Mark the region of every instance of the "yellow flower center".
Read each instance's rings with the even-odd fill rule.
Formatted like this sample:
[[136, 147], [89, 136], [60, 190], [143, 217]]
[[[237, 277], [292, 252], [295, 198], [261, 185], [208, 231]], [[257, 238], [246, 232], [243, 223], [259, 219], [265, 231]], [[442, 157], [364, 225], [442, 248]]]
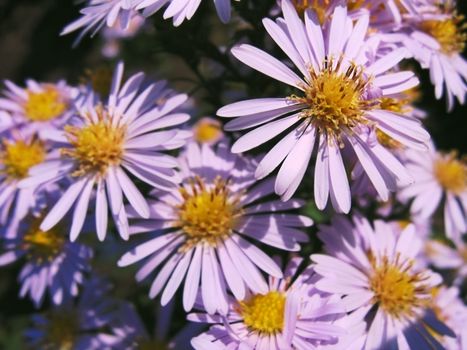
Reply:
[[252, 296], [249, 300], [240, 302], [239, 309], [240, 313], [243, 318], [244, 324], [252, 330], [259, 333], [265, 333], [271, 335], [277, 333], [282, 332], [284, 324], [285, 303], [286, 299], [282, 293], [275, 291], [271, 291], [264, 295], [260, 294]]
[[297, 11], [300, 16], [304, 16], [303, 15], [306, 9], [312, 9], [316, 14], [320, 23], [323, 24], [326, 19], [326, 14], [329, 8], [331, 0], [292, 0], [292, 2]]
[[188, 245], [196, 244], [200, 242], [207, 242], [211, 244], [216, 244], [217, 240], [224, 238], [231, 234], [242, 211], [239, 202], [241, 197], [237, 194], [232, 194], [229, 189], [228, 181], [224, 180], [219, 177], [215, 179], [213, 185], [208, 187], [201, 178], [195, 177], [191, 184], [191, 192], [182, 187], [180, 191], [185, 201], [178, 208], [179, 218], [177, 223], [183, 230], [188, 238]]
[[441, 47], [442, 52], [446, 54], [458, 54], [462, 53], [465, 47], [465, 42], [467, 39], [467, 34], [465, 31], [467, 24], [463, 22], [464, 16], [453, 13], [450, 18], [442, 20], [428, 20], [421, 22], [420, 29], [433, 37], [437, 40]]
[[202, 143], [209, 143], [215, 141], [222, 133], [220, 124], [215, 121], [209, 120], [201, 120], [194, 128], [194, 137], [197, 142]]
[[99, 107], [97, 109], [99, 118], [99, 122], [92, 122], [81, 128], [69, 125], [64, 128], [67, 133], [67, 137], [72, 147], [70, 148], [62, 149], [62, 154], [77, 160], [79, 164], [78, 169], [71, 175], [80, 176], [90, 173], [105, 174], [109, 166], [120, 164], [124, 151], [124, 144], [126, 132], [126, 128], [118, 125], [113, 125], [111, 117]]
[[52, 86], [47, 86], [42, 92], [35, 92], [27, 91], [27, 100], [24, 104], [24, 110], [26, 117], [32, 121], [39, 122], [49, 121], [61, 115], [67, 109], [67, 102], [56, 88]]
[[456, 152], [450, 152], [452, 153], [443, 156], [436, 160], [434, 164], [434, 174], [439, 183], [444, 190], [451, 192], [455, 194], [460, 194], [466, 190], [467, 186], [467, 165], [465, 161], [461, 161], [456, 158], [457, 154]]
[[7, 178], [11, 180], [19, 180], [27, 177], [30, 168], [44, 161], [46, 155], [46, 151], [43, 143], [38, 140], [34, 140], [27, 142], [21, 140], [14, 142], [4, 141], [4, 149], [0, 151], [0, 164], [3, 164], [4, 168], [0, 170], [0, 173], [6, 174]]
[[313, 70], [310, 70], [311, 80], [305, 88], [305, 96], [301, 97], [293, 96], [289, 98], [293, 101], [307, 104], [308, 108], [304, 109], [301, 113], [301, 118], [306, 118], [321, 131], [338, 137], [343, 130], [349, 130], [358, 125], [367, 122], [363, 116], [365, 112], [378, 104], [377, 100], [367, 100], [363, 98], [363, 94], [368, 82], [363, 76], [363, 70], [361, 67], [351, 64], [345, 73], [338, 73], [342, 58], [335, 65], [332, 59], [325, 61], [323, 69], [317, 73]]
[[373, 267], [373, 272], [370, 278], [370, 288], [374, 293], [374, 302], [378, 304], [384, 311], [394, 317], [398, 318], [413, 315], [414, 308], [426, 305], [428, 299], [424, 298], [430, 294], [431, 289], [424, 285], [419, 284], [424, 278], [420, 273], [412, 273], [408, 270], [412, 267], [412, 262], [404, 265], [409, 267], [401, 267], [405, 264], [399, 264], [397, 258], [395, 263], [391, 262], [385, 257], [380, 264], [376, 264], [375, 259], [370, 259]]
[[71, 350], [75, 348], [75, 341], [80, 331], [78, 317], [75, 312], [71, 312], [68, 310], [56, 310], [58, 311], [53, 311], [48, 314], [48, 322], [43, 325], [45, 336], [41, 344], [42, 345], [41, 349]]
[[100, 94], [100, 96], [109, 96], [110, 90], [113, 74], [113, 70], [106, 66], [101, 66], [94, 69], [85, 69], [85, 76], [81, 79], [83, 83], [91, 82], [92, 89]]
[[23, 248], [27, 250], [28, 252], [27, 256], [31, 259], [40, 262], [53, 259], [61, 252], [66, 240], [61, 229], [52, 229], [48, 231], [43, 231], [39, 229], [40, 224], [43, 218], [39, 218], [32, 221], [29, 229], [23, 238]]

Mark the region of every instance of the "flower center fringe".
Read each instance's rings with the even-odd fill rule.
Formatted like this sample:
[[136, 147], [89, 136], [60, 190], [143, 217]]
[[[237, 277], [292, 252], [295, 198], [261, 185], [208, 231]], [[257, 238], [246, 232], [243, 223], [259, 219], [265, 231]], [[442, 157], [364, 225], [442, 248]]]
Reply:
[[370, 279], [370, 288], [374, 293], [374, 301], [387, 313], [392, 316], [397, 318], [413, 316], [415, 308], [426, 306], [430, 298], [431, 289], [420, 283], [424, 280], [424, 276], [420, 273], [410, 273], [413, 262], [409, 261], [399, 262], [399, 256], [391, 263], [386, 256], [378, 263], [370, 258], [373, 268], [373, 273]]
[[42, 122], [51, 120], [61, 115], [67, 109], [67, 104], [64, 99], [56, 88], [50, 86], [45, 88], [45, 90], [41, 92], [35, 92], [27, 91], [27, 100], [24, 105], [25, 116], [32, 121]]
[[434, 174], [439, 183], [445, 190], [453, 193], [458, 195], [465, 191], [467, 187], [467, 164], [464, 162], [457, 159], [456, 160], [457, 154], [456, 152], [451, 152], [451, 153], [439, 158], [434, 165]]
[[39, 263], [46, 261], [50, 261], [60, 254], [65, 243], [65, 239], [62, 232], [58, 229], [52, 229], [48, 231], [43, 231], [39, 229], [40, 223], [42, 222], [42, 218], [33, 220], [28, 231], [23, 238], [23, 248], [28, 252], [27, 254], [28, 258], [34, 260]]
[[96, 110], [98, 117], [98, 122], [92, 122], [81, 128], [69, 125], [65, 127], [68, 139], [73, 148], [62, 148], [62, 154], [75, 159], [78, 161], [78, 169], [71, 174], [74, 176], [80, 176], [90, 173], [96, 173], [104, 176], [109, 166], [120, 164], [124, 151], [124, 144], [126, 132], [126, 128], [118, 125], [114, 125], [112, 119], [105, 110], [98, 106]]
[[27, 177], [30, 168], [44, 161], [46, 154], [45, 148], [42, 142], [36, 139], [31, 140], [33, 141], [27, 142], [21, 140], [14, 142], [4, 141], [3, 143], [4, 149], [0, 151], [0, 163], [2, 163], [4, 168], [0, 169], [0, 173], [4, 173], [9, 180], [19, 180]]
[[188, 237], [188, 245], [196, 244], [200, 242], [206, 242], [212, 244], [216, 244], [217, 240], [229, 236], [232, 232], [242, 211], [240, 204], [240, 195], [231, 193], [229, 189], [229, 182], [219, 177], [215, 179], [212, 185], [208, 187], [200, 177], [195, 177], [191, 183], [191, 189], [181, 188], [180, 191], [184, 199], [183, 204], [178, 207], [179, 217], [179, 222], [177, 223], [183, 230]]
[[454, 54], [459, 54], [463, 52], [467, 38], [467, 34], [465, 31], [467, 24], [463, 23], [464, 17], [463, 15], [450, 14], [451, 18], [443, 20], [428, 20], [421, 22], [420, 29], [435, 38], [440, 44], [442, 52], [449, 55]]
[[239, 310], [243, 320], [244, 324], [253, 330], [260, 333], [273, 334], [280, 332], [282, 332], [284, 324], [285, 303], [286, 299], [284, 295], [276, 291], [271, 291], [264, 295], [260, 294], [252, 296], [249, 300], [240, 302]]
[[302, 97], [292, 96], [290, 100], [306, 104], [308, 107], [301, 112], [301, 117], [306, 118], [322, 132], [324, 132], [331, 136], [338, 137], [343, 130], [348, 131], [358, 125], [368, 123], [363, 116], [365, 112], [378, 104], [378, 100], [372, 99], [368, 100], [364, 98], [365, 90], [368, 84], [368, 80], [363, 75], [363, 68], [351, 63], [346, 72], [340, 72], [340, 68], [342, 61], [342, 57], [336, 63], [332, 58], [325, 60], [323, 69], [319, 72], [315, 72], [312, 68], [310, 71], [311, 78], [308, 85], [304, 86], [306, 96]]

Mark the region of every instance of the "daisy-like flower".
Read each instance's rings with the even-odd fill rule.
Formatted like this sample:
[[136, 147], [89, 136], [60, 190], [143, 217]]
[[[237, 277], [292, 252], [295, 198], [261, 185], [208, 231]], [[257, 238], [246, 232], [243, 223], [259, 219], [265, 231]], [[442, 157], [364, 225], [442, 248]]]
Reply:
[[54, 131], [64, 125], [73, 112], [73, 100], [77, 94], [77, 90], [67, 85], [65, 81], [60, 81], [56, 83], [40, 83], [34, 80], [27, 80], [25, 89], [8, 80], [5, 83], [6, 88], [3, 92], [4, 97], [0, 97], [0, 109], [9, 113], [0, 119], [0, 129], [2, 129], [2, 125], [6, 125], [10, 128], [20, 128], [23, 135], [27, 135], [38, 134], [42, 139], [47, 139], [49, 131]]
[[89, 33], [93, 37], [102, 27], [106, 26], [110, 28], [115, 26], [118, 22], [119, 27], [124, 31], [129, 30], [133, 17], [138, 15], [136, 10], [135, 12], [135, 6], [142, 0], [88, 0], [86, 6], [80, 11], [81, 17], [69, 24], [62, 30], [61, 35], [65, 35], [80, 29], [82, 30], [77, 40], [78, 43], [83, 37]]
[[291, 281], [294, 277], [300, 259], [296, 258], [291, 261], [284, 274], [284, 278], [280, 279], [273, 277], [269, 277], [269, 289], [264, 293], [249, 292], [245, 299], [238, 301], [231, 300], [229, 306], [229, 313], [225, 316], [211, 315], [199, 313], [187, 315], [190, 321], [215, 324], [207, 332], [193, 339], [191, 343], [196, 350], [227, 349], [266, 349], [273, 350], [296, 349], [300, 350], [313, 349], [321, 345], [338, 343], [339, 337], [347, 334], [346, 330], [334, 324], [335, 320], [341, 318], [345, 313], [338, 297], [334, 296], [326, 296], [320, 293], [308, 283], [309, 273], [304, 273], [291, 285]]
[[434, 240], [428, 240], [425, 244], [425, 250], [424, 252], [429, 263], [439, 269], [446, 269], [455, 270], [455, 278], [453, 282], [456, 285], [461, 285], [467, 277], [467, 245], [462, 241], [455, 242], [454, 247], [451, 247], [442, 241]]
[[130, 173], [142, 181], [162, 190], [169, 190], [175, 187], [180, 179], [174, 169], [177, 165], [176, 159], [161, 152], [167, 150], [181, 147], [185, 142], [186, 132], [171, 129], [172, 126], [186, 122], [189, 118], [188, 114], [172, 112], [188, 98], [185, 94], [175, 94], [166, 87], [166, 83], [162, 81], [145, 85], [143, 73], [134, 74], [121, 88], [123, 64], [119, 63], [116, 69], [109, 98], [107, 104], [97, 103], [91, 97], [80, 107], [73, 124], [66, 125], [63, 138], [64, 146], [58, 159], [48, 161], [30, 171], [31, 177], [22, 181], [22, 186], [26, 188], [32, 184], [54, 181], [70, 175], [70, 185], [45, 218], [40, 227], [44, 232], [54, 227], [74, 205], [73, 219], [70, 231], [70, 238], [73, 242], [78, 236], [83, 226], [87, 210], [95, 192], [95, 215], [97, 236], [101, 241], [105, 238], [107, 227], [108, 206], [121, 237], [128, 240], [128, 222], [124, 202], [124, 196], [141, 217], [149, 217], [149, 208], [145, 199], [128, 175]]
[[359, 162], [371, 180], [381, 198], [387, 200], [389, 190], [395, 191], [398, 185], [411, 183], [412, 179], [399, 161], [374, 139], [374, 130], [380, 130], [407, 146], [424, 149], [429, 136], [416, 119], [409, 116], [405, 116], [381, 108], [381, 98], [403, 91], [419, 83], [412, 72], [405, 71], [386, 73], [407, 55], [406, 49], [398, 49], [373, 62], [368, 61], [366, 39], [369, 17], [365, 14], [353, 25], [345, 7], [337, 6], [333, 12], [332, 21], [325, 23], [327, 29], [323, 31], [315, 13], [307, 8], [303, 24], [289, 0], [282, 0], [283, 17], [273, 21], [267, 18], [263, 22], [267, 31], [296, 66], [305, 79], [302, 79], [284, 64], [263, 51], [249, 45], [240, 45], [231, 50], [238, 59], [255, 69], [297, 89], [300, 93], [281, 98], [268, 98], [248, 100], [231, 104], [220, 109], [217, 114], [224, 117], [240, 117], [226, 124], [226, 130], [231, 131], [256, 128], [239, 138], [231, 149], [235, 153], [247, 151], [268, 141], [287, 130], [287, 134], [269, 151], [259, 164], [255, 174], [257, 178], [264, 178], [282, 163], [275, 184], [275, 191], [286, 201], [296, 191], [304, 175], [316, 144], [318, 144], [315, 166], [314, 196], [318, 208], [323, 210], [330, 196], [333, 205], [338, 211], [347, 213], [351, 206], [350, 190], [341, 150], [352, 150]]
[[28, 293], [37, 308], [44, 302], [47, 291], [53, 303], [58, 305], [78, 295], [78, 287], [83, 281], [83, 272], [90, 270], [90, 260], [92, 256], [92, 250], [86, 246], [68, 241], [64, 235], [64, 229], [57, 227], [48, 231], [42, 231], [39, 227], [42, 217], [29, 216], [22, 221], [18, 228], [17, 238], [8, 238], [3, 241], [2, 254], [0, 254], [0, 267], [21, 260], [26, 260], [18, 277], [21, 284], [20, 297], [25, 297]]
[[113, 328], [116, 321], [122, 317], [119, 313], [120, 309], [120, 302], [109, 295], [110, 284], [103, 280], [95, 277], [85, 282], [83, 289], [78, 298], [60, 306], [56, 306], [40, 314], [33, 315], [32, 320], [33, 325], [24, 332], [27, 342], [30, 349], [45, 349], [102, 350], [116, 350], [120, 339], [113, 334]]
[[[143, 10], [143, 15], [150, 16], [158, 11], [167, 4], [168, 5], [163, 14], [164, 19], [173, 18], [173, 22], [174, 26], [178, 26], [182, 24], [184, 20], [190, 20], [193, 16], [201, 3], [201, 0], [136, 0], [140, 3], [135, 7], [139, 10]], [[231, 15], [231, 0], [213, 0], [219, 17], [222, 22], [225, 23], [229, 22]]]
[[210, 313], [219, 312], [224, 314], [228, 311], [227, 287], [239, 301], [244, 298], [247, 288], [259, 293], [267, 293], [267, 284], [259, 270], [263, 270], [273, 276], [282, 277], [282, 272], [275, 262], [251, 241], [256, 240], [273, 247], [290, 251], [297, 251], [301, 248], [297, 242], [307, 241], [307, 235], [298, 229], [313, 224], [310, 218], [283, 212], [301, 207], [303, 201], [293, 200], [286, 203], [277, 200], [259, 201], [273, 193], [273, 187], [270, 181], [258, 183], [252, 173], [256, 163], [252, 160], [231, 154], [224, 143], [219, 144], [216, 152], [206, 144], [190, 143], [180, 159], [183, 179], [179, 188], [166, 193], [157, 191], [152, 194], [157, 199], [150, 204], [151, 211], [150, 220], [137, 222], [132, 227], [132, 233], [158, 230], [153, 238], [124, 254], [117, 265], [125, 266], [147, 259], [135, 277], [141, 281], [162, 265], [150, 289], [150, 296], [154, 297], [162, 292], [161, 302], [164, 306], [173, 296], [186, 276], [183, 294], [183, 304], [186, 311], [192, 310], [199, 289], [205, 309]]
[[413, 225], [409, 225], [402, 231], [383, 221], [375, 221], [373, 228], [365, 218], [355, 217], [353, 223], [343, 217], [336, 217], [330, 226], [322, 226], [318, 235], [325, 244], [325, 250], [331, 255], [314, 254], [310, 257], [315, 264], [313, 268], [323, 278], [315, 284], [316, 288], [325, 292], [343, 295], [342, 301], [346, 306], [347, 311], [363, 310], [367, 313], [368, 329], [364, 349], [367, 350], [392, 348], [403, 349], [424, 349], [443, 348], [431, 334], [432, 329], [441, 335], [455, 336], [444, 324], [434, 316], [431, 310], [432, 302], [432, 289], [441, 283], [441, 276], [417, 267], [415, 258], [422, 246], [421, 240], [416, 236]]
[[417, 152], [413, 150], [406, 152], [406, 166], [417, 181], [413, 185], [403, 188], [398, 194], [400, 199], [405, 201], [413, 199], [411, 206], [411, 212], [414, 216], [422, 219], [431, 217], [436, 210], [444, 200], [444, 225], [447, 236], [456, 242], [460, 240], [461, 234], [467, 232], [467, 165], [464, 159], [458, 159], [455, 151], [445, 154], [436, 151], [432, 145], [429, 152]]
[[31, 168], [46, 161], [50, 156], [46, 147], [45, 143], [34, 136], [26, 137], [22, 137], [19, 135], [11, 135], [9, 133], [3, 137], [0, 146], [0, 225], [6, 225], [7, 221], [12, 222], [17, 222], [24, 218], [28, 212], [30, 208], [34, 206], [37, 198], [37, 186], [33, 186], [24, 189], [18, 187], [18, 183], [27, 177]]
[[415, 59], [420, 63], [422, 67], [430, 69], [430, 79], [435, 88], [435, 97], [439, 99], [446, 91], [448, 111], [453, 109], [455, 97], [463, 105], [467, 88], [467, 63], [462, 56], [467, 38], [466, 27], [463, 16], [456, 12], [455, 0], [442, 2], [431, 0], [420, 2], [415, 8], [415, 12], [409, 12], [404, 16], [407, 27], [407, 38], [402, 39], [402, 44], [413, 53]]

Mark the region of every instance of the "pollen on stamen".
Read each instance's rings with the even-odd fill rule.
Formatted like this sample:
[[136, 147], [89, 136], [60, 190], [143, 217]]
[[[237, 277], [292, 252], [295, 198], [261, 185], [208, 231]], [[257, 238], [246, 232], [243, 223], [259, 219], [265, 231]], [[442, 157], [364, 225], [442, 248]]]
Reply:
[[46, 154], [45, 145], [39, 140], [33, 139], [29, 141], [20, 140], [16, 141], [10, 141], [4, 140], [2, 149], [0, 151], [0, 162], [3, 166], [3, 169], [0, 169], [0, 173], [4, 173], [9, 180], [21, 180], [28, 176], [29, 170], [34, 166], [39, 164], [45, 160]]
[[96, 109], [98, 121], [91, 121], [83, 127], [78, 127], [69, 125], [65, 126], [67, 137], [72, 147], [61, 149], [62, 155], [73, 158], [78, 162], [77, 170], [72, 173], [72, 176], [80, 176], [90, 173], [105, 175], [109, 166], [120, 164], [124, 151], [124, 143], [126, 134], [126, 130], [125, 126], [116, 125], [107, 111], [99, 105]]
[[23, 106], [26, 117], [32, 121], [41, 122], [52, 120], [60, 116], [67, 108], [67, 102], [56, 88], [52, 86], [47, 86], [43, 91], [37, 92], [27, 91], [27, 99]]
[[421, 22], [419, 26], [422, 31], [432, 36], [437, 40], [441, 47], [442, 52], [449, 55], [454, 54], [459, 54], [463, 52], [465, 47], [465, 43], [467, 39], [467, 35], [466, 31], [467, 27], [467, 23], [464, 23], [464, 16], [453, 13], [447, 19], [441, 20], [426, 20]]
[[211, 244], [216, 244], [218, 239], [222, 239], [232, 234], [234, 228], [238, 220], [242, 213], [239, 194], [235, 194], [230, 191], [228, 181], [219, 177], [214, 180], [213, 184], [207, 185], [201, 177], [195, 177], [192, 181], [188, 190], [185, 187], [180, 189], [181, 194], [184, 199], [183, 203], [177, 207], [178, 216], [177, 226], [181, 227], [187, 238], [187, 242], [184, 246], [191, 246], [201, 242], [205, 242]]

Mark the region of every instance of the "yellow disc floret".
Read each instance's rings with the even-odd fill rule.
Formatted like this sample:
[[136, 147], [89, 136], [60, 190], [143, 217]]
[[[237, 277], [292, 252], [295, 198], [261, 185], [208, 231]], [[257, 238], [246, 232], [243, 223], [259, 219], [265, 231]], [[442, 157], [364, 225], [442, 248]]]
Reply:
[[271, 291], [266, 294], [258, 294], [245, 301], [240, 302], [239, 311], [243, 319], [244, 324], [254, 332], [263, 333], [271, 335], [277, 333], [282, 332], [284, 324], [285, 302], [286, 300], [285, 295], [277, 291]]
[[73, 126], [66, 126], [65, 129], [69, 141], [72, 146], [72, 148], [62, 149], [62, 154], [66, 156], [74, 158], [78, 161], [78, 169], [71, 175], [80, 176], [90, 173], [105, 175], [109, 166], [120, 164], [124, 151], [124, 144], [126, 132], [126, 128], [114, 124], [108, 114], [100, 108], [97, 108], [99, 117], [99, 121], [95, 122], [91, 122], [80, 128]]
[[106, 66], [101, 66], [94, 69], [86, 69], [84, 77], [80, 80], [84, 83], [90, 83], [93, 90], [97, 92], [103, 97], [108, 95], [110, 91], [112, 81], [113, 73], [112, 69]]
[[467, 166], [466, 162], [461, 160], [457, 159], [457, 152], [452, 152], [448, 154], [440, 157], [435, 161], [434, 166], [434, 173], [435, 177], [442, 188], [447, 191], [451, 192], [455, 194], [460, 194], [467, 189]]
[[374, 259], [370, 259], [373, 267], [373, 271], [370, 277], [370, 288], [374, 293], [374, 302], [378, 304], [386, 313], [396, 318], [412, 316], [416, 307], [426, 305], [431, 289], [420, 283], [424, 278], [420, 273], [411, 273], [412, 261], [404, 264], [397, 261], [391, 262], [385, 256], [380, 263], [376, 263]]
[[26, 117], [32, 121], [39, 122], [49, 121], [60, 116], [67, 108], [67, 102], [57, 89], [52, 86], [46, 86], [43, 91], [37, 92], [27, 91], [27, 99], [23, 106]]
[[220, 123], [219, 123], [214, 120], [205, 119], [197, 123], [194, 127], [194, 137], [197, 142], [202, 143], [211, 143], [217, 140], [222, 134]]
[[70, 312], [70, 310], [56, 310], [48, 313], [47, 316], [48, 321], [42, 325], [43, 329], [44, 337], [41, 342], [41, 349], [71, 350], [75, 348], [76, 339], [79, 335], [80, 331], [78, 316], [75, 312]]
[[34, 219], [31, 223], [29, 229], [23, 237], [23, 248], [28, 251], [27, 257], [38, 262], [49, 261], [56, 257], [62, 250], [62, 248], [65, 243], [65, 238], [59, 229], [52, 229], [48, 231], [43, 231], [39, 228], [42, 218], [38, 219]]
[[365, 112], [377, 104], [376, 100], [368, 100], [363, 97], [364, 91], [369, 81], [364, 78], [362, 68], [352, 63], [344, 73], [338, 72], [343, 59], [340, 58], [336, 64], [332, 58], [324, 62], [324, 68], [319, 72], [315, 72], [313, 69], [309, 71], [311, 77], [308, 85], [304, 86], [306, 96], [302, 97], [292, 96], [290, 99], [295, 102], [299, 102], [308, 105], [301, 113], [301, 117], [306, 118], [321, 131], [338, 137], [343, 130], [349, 130], [358, 125], [367, 122], [363, 116]]
[[5, 141], [3, 143], [3, 148], [0, 152], [0, 162], [3, 166], [3, 169], [0, 169], [0, 173], [4, 173], [9, 180], [19, 180], [27, 177], [30, 168], [44, 161], [46, 155], [46, 151], [43, 143], [36, 139], [34, 139], [28, 142], [21, 140], [15, 142]]
[[441, 47], [442, 52], [449, 55], [452, 54], [459, 54], [463, 52], [467, 38], [467, 34], [465, 31], [466, 27], [466, 23], [462, 23], [465, 17], [461, 15], [451, 14], [449, 18], [442, 20], [426, 20], [421, 22], [420, 29], [433, 37], [437, 40]]
[[195, 177], [191, 184], [191, 188], [189, 191], [183, 187], [180, 191], [185, 201], [181, 205], [177, 207], [179, 215], [177, 225], [180, 226], [188, 238], [187, 244], [195, 244], [202, 241], [214, 244], [220, 239], [224, 238], [232, 233], [238, 219], [242, 212], [239, 202], [239, 195], [230, 193], [228, 181], [218, 177], [211, 186], [207, 186], [200, 177]]

